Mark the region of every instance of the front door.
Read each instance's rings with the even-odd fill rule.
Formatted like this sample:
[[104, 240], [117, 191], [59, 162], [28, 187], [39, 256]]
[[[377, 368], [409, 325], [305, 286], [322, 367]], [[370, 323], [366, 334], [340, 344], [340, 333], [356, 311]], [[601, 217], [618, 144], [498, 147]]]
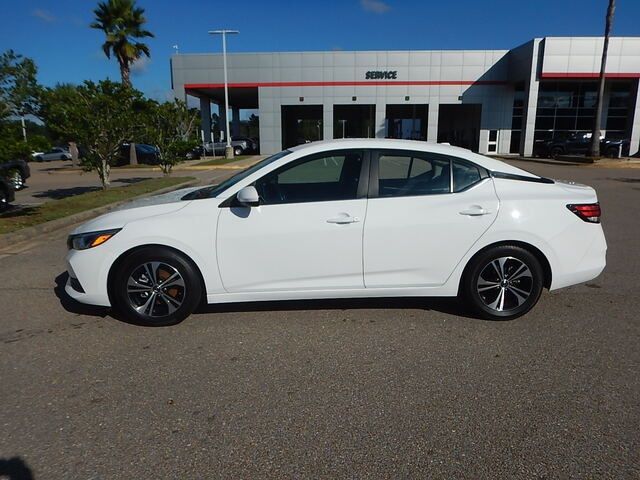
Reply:
[[296, 160], [267, 174], [254, 183], [262, 201], [259, 207], [224, 207], [218, 219], [217, 253], [220, 272], [225, 289], [229, 292], [256, 292], [298, 290], [317, 290], [363, 288], [362, 243], [363, 227], [367, 204], [368, 162], [362, 150], [343, 150], [320, 154]]
[[399, 151], [380, 151], [372, 161], [372, 184], [364, 232], [364, 266], [365, 284], [366, 288], [385, 287], [435, 286], [444, 284], [464, 255], [495, 220], [498, 210], [498, 201], [493, 184], [486, 171], [469, 162], [432, 153]]

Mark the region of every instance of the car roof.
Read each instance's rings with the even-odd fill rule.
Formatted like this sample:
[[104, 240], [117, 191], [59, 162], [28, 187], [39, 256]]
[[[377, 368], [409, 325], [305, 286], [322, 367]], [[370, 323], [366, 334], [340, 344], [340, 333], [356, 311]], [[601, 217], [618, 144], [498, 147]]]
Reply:
[[371, 138], [351, 139], [341, 139], [325, 140], [303, 144], [287, 149], [293, 152], [308, 154], [319, 153], [325, 151], [353, 148], [374, 149], [388, 149], [420, 151], [447, 155], [468, 160], [489, 170], [534, 177], [538, 177], [531, 173], [508, 164], [497, 159], [475, 153], [470, 150], [448, 144], [417, 140]]

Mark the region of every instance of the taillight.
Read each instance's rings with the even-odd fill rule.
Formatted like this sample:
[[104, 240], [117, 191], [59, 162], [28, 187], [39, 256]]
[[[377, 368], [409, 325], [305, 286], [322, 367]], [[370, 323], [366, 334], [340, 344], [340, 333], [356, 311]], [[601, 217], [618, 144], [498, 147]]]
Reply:
[[594, 203], [590, 204], [570, 204], [566, 207], [575, 214], [585, 222], [596, 223], [600, 223], [601, 209], [599, 203]]

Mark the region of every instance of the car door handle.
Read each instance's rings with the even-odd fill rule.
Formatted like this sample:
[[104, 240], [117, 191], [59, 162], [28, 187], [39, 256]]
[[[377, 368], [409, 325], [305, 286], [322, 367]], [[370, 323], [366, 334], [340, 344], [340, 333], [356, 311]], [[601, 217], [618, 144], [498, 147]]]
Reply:
[[360, 221], [361, 220], [357, 217], [353, 217], [346, 213], [341, 213], [343, 214], [340, 214], [336, 217], [331, 218], [327, 220], [327, 223], [340, 224], [345, 224], [356, 223]]
[[469, 208], [470, 209], [463, 210], [459, 212], [461, 215], [474, 216], [480, 216], [490, 214], [491, 212], [481, 207], [476, 205]]

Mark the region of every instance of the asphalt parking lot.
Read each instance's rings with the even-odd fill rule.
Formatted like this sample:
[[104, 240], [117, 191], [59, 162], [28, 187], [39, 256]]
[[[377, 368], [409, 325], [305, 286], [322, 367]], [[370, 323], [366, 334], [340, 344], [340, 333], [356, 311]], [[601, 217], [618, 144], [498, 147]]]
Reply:
[[[47, 162], [30, 162], [31, 176], [26, 183], [26, 188], [16, 192], [15, 206], [31, 206], [41, 204], [45, 202], [100, 189], [102, 185], [96, 172], [86, 172], [76, 169], [71, 169], [71, 162], [58, 160]], [[140, 168], [120, 168], [112, 169], [110, 177], [113, 187], [124, 186], [151, 178], [162, 177], [162, 172], [158, 170], [152, 171], [151, 167], [144, 166]], [[193, 176], [203, 181], [212, 177], [212, 170], [194, 170], [184, 171], [180, 170], [176, 175]]]
[[587, 284], [543, 294], [539, 304], [528, 316], [509, 322], [488, 322], [469, 317], [455, 302], [442, 300], [381, 300], [289, 302], [211, 307], [172, 328], [145, 328], [122, 323], [104, 311], [75, 305], [62, 294], [66, 232], [59, 232], [0, 255], [3, 283], [0, 299], [0, 471], [30, 471], [36, 479], [79, 478], [561, 478], [640, 478], [640, 253], [640, 169], [612, 169], [521, 163], [517, 165], [543, 175], [590, 184], [598, 189], [609, 248], [607, 269], [599, 278]]

